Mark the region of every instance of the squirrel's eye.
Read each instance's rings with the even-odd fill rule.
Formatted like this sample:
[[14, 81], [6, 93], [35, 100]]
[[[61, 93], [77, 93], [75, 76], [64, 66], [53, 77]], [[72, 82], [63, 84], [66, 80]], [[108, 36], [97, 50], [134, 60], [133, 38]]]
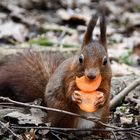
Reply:
[[81, 63], [82, 64], [84, 60], [84, 55], [82, 53], [79, 58], [79, 63]]
[[103, 59], [103, 65], [106, 65], [108, 61], [106, 55]]

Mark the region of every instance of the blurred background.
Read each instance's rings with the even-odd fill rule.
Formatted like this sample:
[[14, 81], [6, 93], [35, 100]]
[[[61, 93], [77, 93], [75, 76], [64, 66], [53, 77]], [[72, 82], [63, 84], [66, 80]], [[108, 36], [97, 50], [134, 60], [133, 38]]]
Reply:
[[[133, 72], [139, 73], [140, 59], [140, 1], [138, 0], [85, 0], [22, 0], [1, 0], [0, 3], [0, 52], [1, 56], [17, 51], [24, 48], [54, 49], [60, 49], [61, 51], [65, 51], [69, 53], [74, 52], [80, 47], [87, 24], [92, 14], [94, 14], [97, 6], [100, 3], [104, 4], [106, 17], [107, 21], [107, 33], [108, 41], [109, 55], [112, 61], [112, 65], [113, 69], [117, 72], [116, 75], [119, 75], [129, 73], [128, 70], [119, 69], [119, 65], [126, 64], [134, 68]], [[97, 25], [94, 32], [94, 39], [98, 39], [99, 33], [99, 29]]]

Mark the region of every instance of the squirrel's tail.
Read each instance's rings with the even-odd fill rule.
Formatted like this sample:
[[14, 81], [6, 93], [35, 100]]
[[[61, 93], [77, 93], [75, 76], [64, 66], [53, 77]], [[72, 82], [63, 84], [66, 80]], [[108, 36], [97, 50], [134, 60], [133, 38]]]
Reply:
[[64, 59], [63, 55], [59, 52], [54, 52], [50, 51], [46, 52], [37, 52], [31, 51], [27, 50], [29, 51], [23, 53], [19, 53], [14, 56], [10, 57], [5, 61], [2, 62], [4, 62], [0, 67], [0, 96], [6, 96], [19, 101], [28, 102], [33, 101], [38, 98], [42, 98], [43, 100], [45, 89], [45, 88], [50, 77], [58, 66]]

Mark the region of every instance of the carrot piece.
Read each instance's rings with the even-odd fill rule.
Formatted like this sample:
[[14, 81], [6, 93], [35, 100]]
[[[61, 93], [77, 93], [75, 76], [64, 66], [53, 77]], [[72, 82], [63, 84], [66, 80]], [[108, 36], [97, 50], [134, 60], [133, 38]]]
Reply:
[[82, 99], [82, 103], [77, 105], [81, 108], [80, 109], [86, 112], [95, 112], [97, 109], [95, 105], [94, 107], [94, 103], [97, 99], [98, 91], [94, 91], [89, 94], [90, 93], [86, 93], [82, 91], [78, 91], [81, 93]]
[[97, 89], [100, 85], [102, 79], [101, 75], [98, 75], [95, 79], [91, 80], [90, 81], [87, 77], [86, 79], [86, 76], [85, 76], [79, 77], [81, 78], [76, 77], [76, 84], [79, 89], [85, 92], [91, 92]]

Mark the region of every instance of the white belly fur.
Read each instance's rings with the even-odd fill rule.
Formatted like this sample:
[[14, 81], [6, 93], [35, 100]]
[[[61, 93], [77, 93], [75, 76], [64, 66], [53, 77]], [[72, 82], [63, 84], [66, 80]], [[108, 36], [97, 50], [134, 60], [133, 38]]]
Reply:
[[[77, 128], [91, 128], [95, 127], [95, 123], [84, 119], [79, 118], [78, 121]], [[102, 109], [100, 109], [96, 112], [89, 113], [85, 112], [80, 112], [80, 116], [81, 115], [88, 117], [95, 117], [100, 118], [102, 113]]]

